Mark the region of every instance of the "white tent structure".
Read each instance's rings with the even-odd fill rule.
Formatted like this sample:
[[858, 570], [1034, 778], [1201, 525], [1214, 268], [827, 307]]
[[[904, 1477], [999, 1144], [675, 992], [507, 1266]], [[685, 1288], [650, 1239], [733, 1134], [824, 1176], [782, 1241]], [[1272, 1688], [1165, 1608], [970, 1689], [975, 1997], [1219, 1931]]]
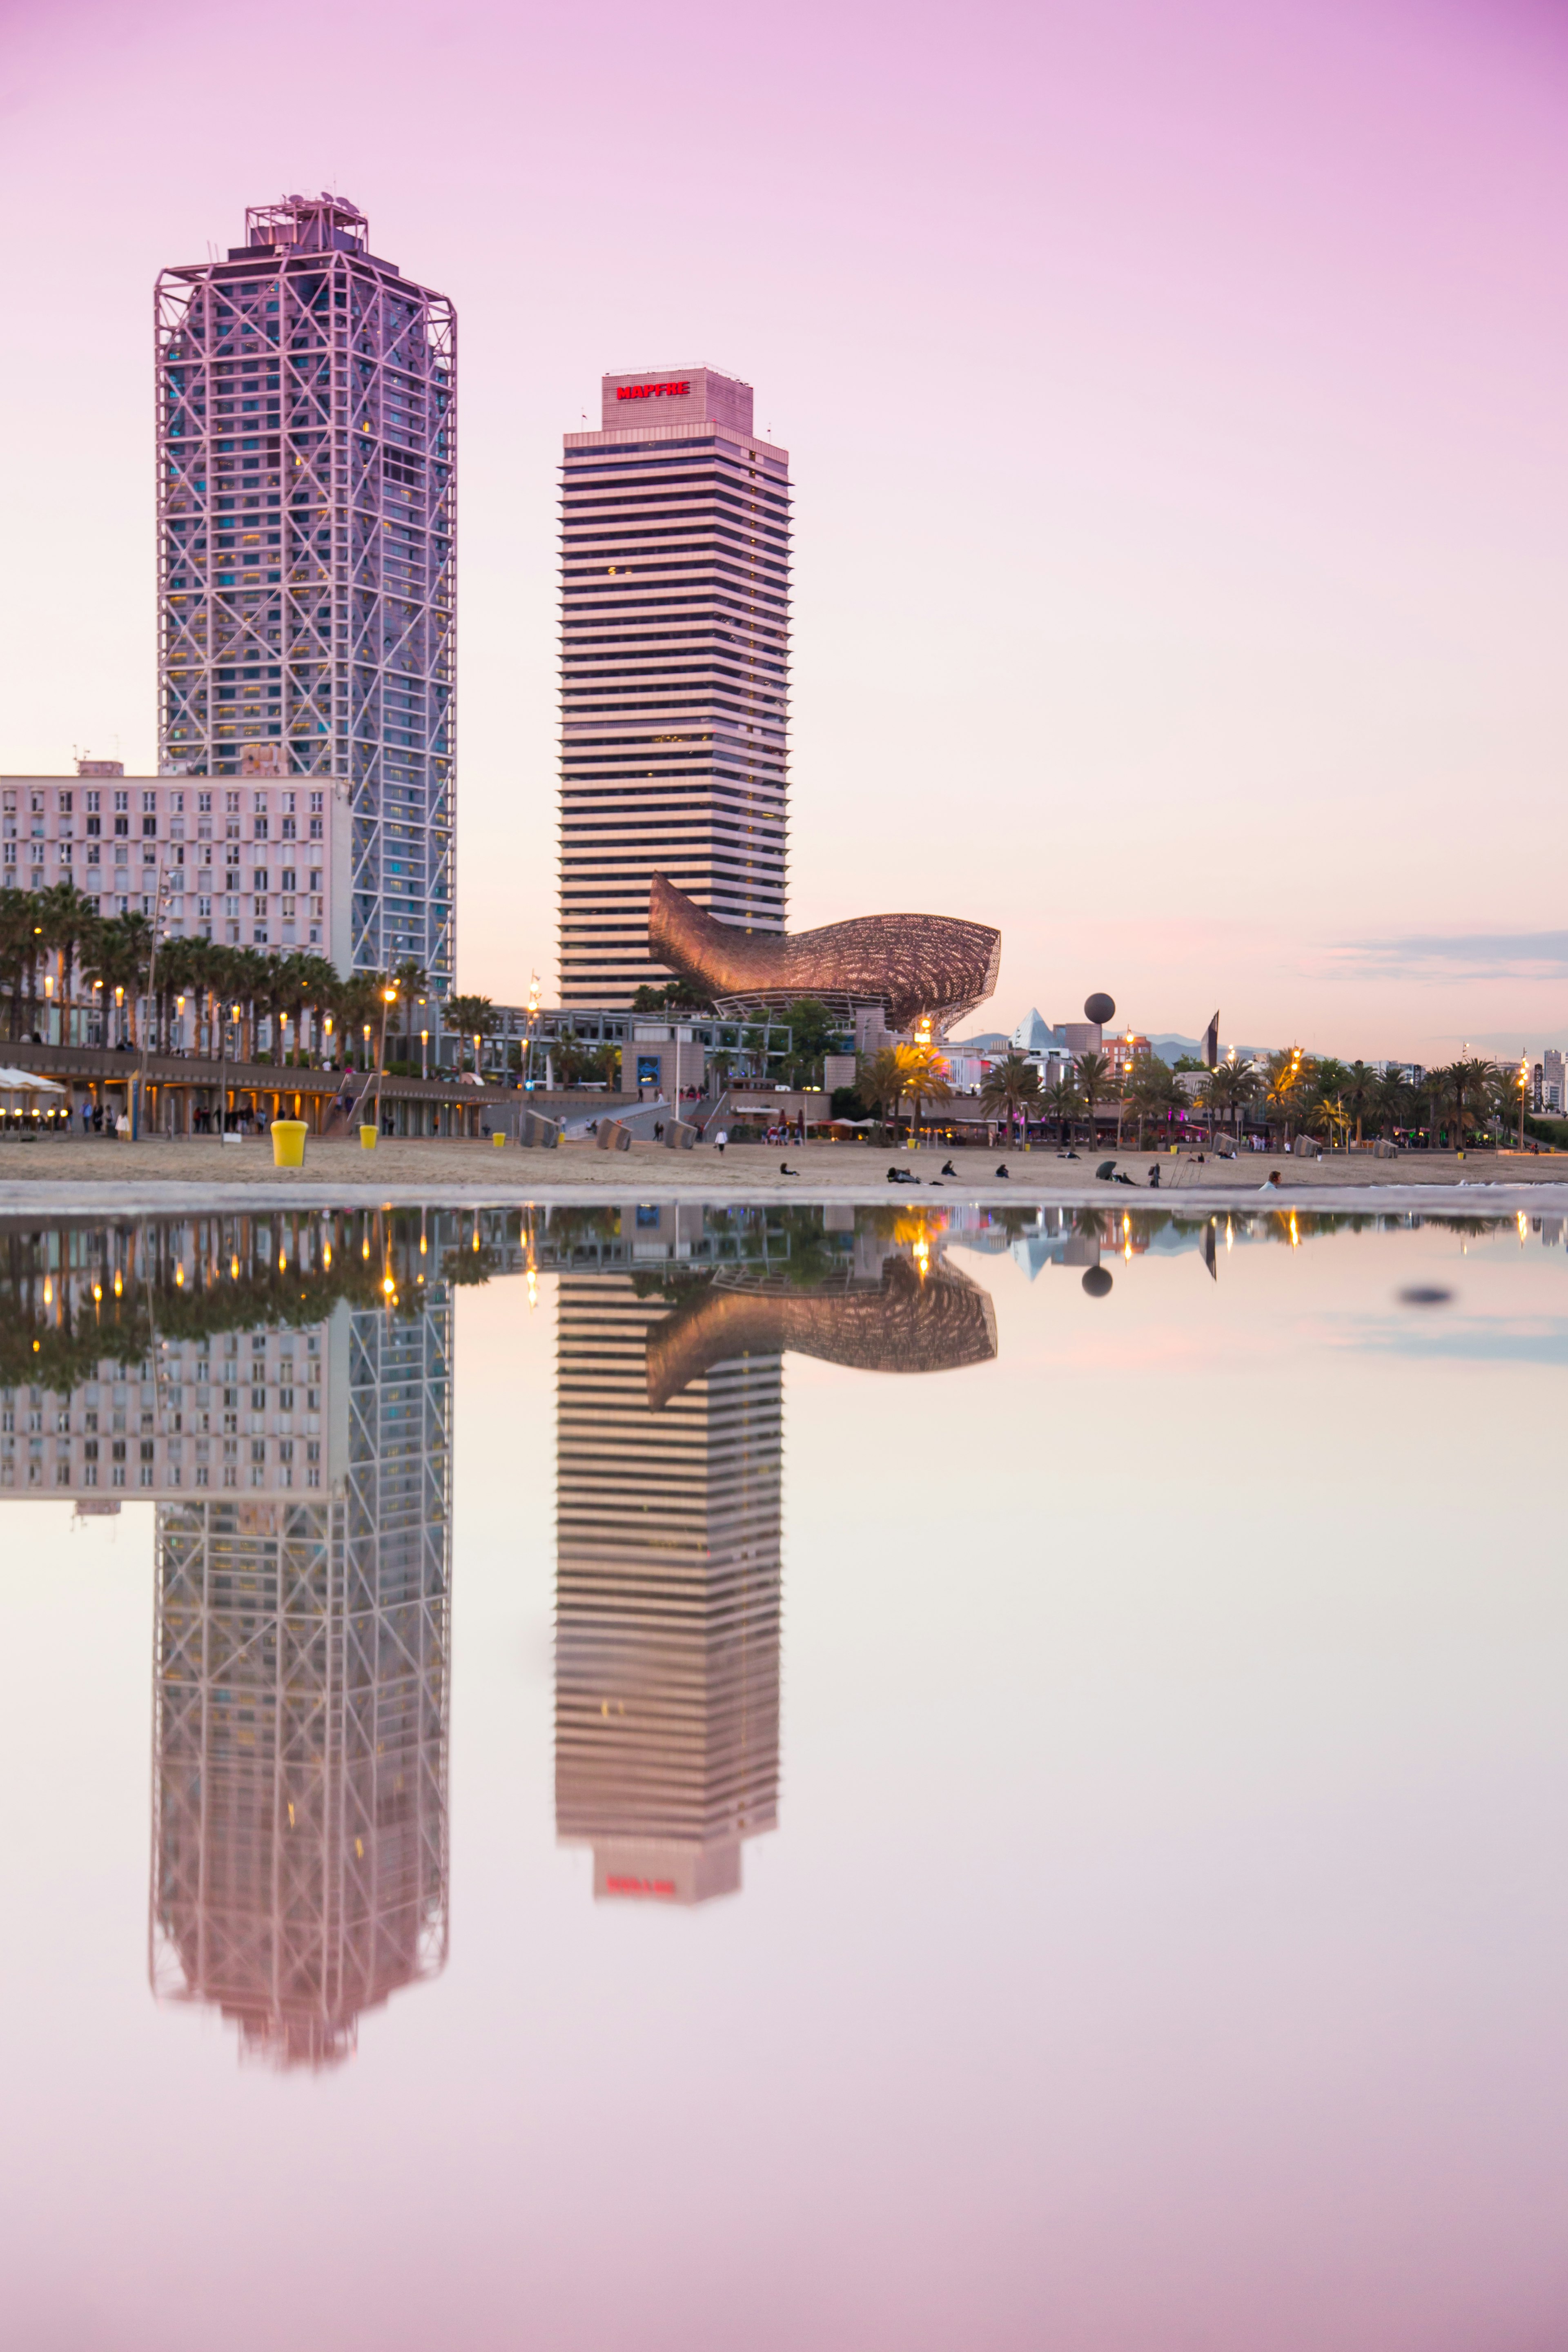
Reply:
[[47, 1117], [63, 1116], [69, 1120], [68, 1088], [38, 1074], [12, 1066], [0, 1066], [0, 1132], [4, 1127], [41, 1113]]

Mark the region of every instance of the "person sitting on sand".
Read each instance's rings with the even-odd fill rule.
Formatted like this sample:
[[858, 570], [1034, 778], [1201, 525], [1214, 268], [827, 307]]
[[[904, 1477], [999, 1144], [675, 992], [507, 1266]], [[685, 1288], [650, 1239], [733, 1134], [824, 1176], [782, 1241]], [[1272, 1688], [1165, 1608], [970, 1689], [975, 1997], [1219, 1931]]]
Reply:
[[958, 1172], [950, 1160], [943, 1163], [940, 1173], [943, 1176], [957, 1178]]
[[1264, 1192], [1280, 1189], [1281, 1181], [1279, 1171], [1271, 1170], [1264, 1185], [1258, 1189]]
[[799, 1171], [794, 1170], [784, 1161], [780, 1162], [780, 1174], [785, 1177], [798, 1178]]
[[994, 1172], [996, 1178], [1005, 1181], [1010, 1180], [1010, 1172], [1005, 1163], [999, 1163]]

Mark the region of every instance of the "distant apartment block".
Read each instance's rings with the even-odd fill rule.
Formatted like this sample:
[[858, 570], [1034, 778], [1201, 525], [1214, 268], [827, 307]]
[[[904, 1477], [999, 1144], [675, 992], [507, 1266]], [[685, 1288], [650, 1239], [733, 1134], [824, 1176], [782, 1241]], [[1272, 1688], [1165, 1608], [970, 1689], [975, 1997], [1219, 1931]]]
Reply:
[[[343, 198], [293, 196], [247, 213], [247, 241], [221, 259], [166, 268], [156, 285], [160, 761], [166, 772], [217, 783], [213, 815], [267, 815], [268, 887], [226, 896], [269, 897], [285, 815], [341, 817], [342, 924], [330, 915], [319, 943], [342, 969], [390, 969], [407, 958], [424, 964], [438, 994], [451, 987], [455, 911], [456, 315], [445, 299], [370, 252], [366, 218]], [[276, 945], [252, 908], [212, 919], [239, 925], [243, 944]]]
[[210, 938], [226, 945], [316, 953], [347, 970], [349, 963], [349, 801], [343, 786], [247, 779], [231, 786], [192, 778], [126, 776], [118, 763], [89, 762], [75, 776], [0, 776], [0, 877], [5, 886], [37, 892], [70, 883], [103, 915], [155, 912], [160, 887], [168, 935]]
[[786, 890], [791, 526], [788, 452], [756, 436], [752, 387], [703, 367], [605, 376], [600, 430], [565, 435], [562, 511], [561, 1005], [625, 1007], [638, 985], [668, 977], [647, 953], [648, 885], [660, 871], [719, 919], [756, 930], [784, 931]]

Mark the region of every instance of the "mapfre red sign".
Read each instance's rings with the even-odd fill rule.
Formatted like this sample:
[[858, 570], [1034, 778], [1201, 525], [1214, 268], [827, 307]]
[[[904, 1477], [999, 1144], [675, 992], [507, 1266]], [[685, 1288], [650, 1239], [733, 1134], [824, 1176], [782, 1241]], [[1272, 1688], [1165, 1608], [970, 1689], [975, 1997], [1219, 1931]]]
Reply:
[[616, 387], [617, 401], [637, 400], [689, 394], [690, 390], [689, 380], [674, 381], [637, 385], [625, 385]]

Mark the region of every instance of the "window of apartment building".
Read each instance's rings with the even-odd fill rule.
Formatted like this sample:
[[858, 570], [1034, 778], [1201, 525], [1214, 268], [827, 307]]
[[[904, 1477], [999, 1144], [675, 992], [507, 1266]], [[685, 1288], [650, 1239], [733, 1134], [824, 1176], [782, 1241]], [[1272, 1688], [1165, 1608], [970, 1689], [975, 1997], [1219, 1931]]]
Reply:
[[143, 791], [142, 797], [142, 808], [143, 814], [155, 814], [157, 806], [157, 799], [155, 791]]
[[115, 813], [128, 813], [130, 802], [129, 793], [124, 791], [116, 791], [113, 797]]

